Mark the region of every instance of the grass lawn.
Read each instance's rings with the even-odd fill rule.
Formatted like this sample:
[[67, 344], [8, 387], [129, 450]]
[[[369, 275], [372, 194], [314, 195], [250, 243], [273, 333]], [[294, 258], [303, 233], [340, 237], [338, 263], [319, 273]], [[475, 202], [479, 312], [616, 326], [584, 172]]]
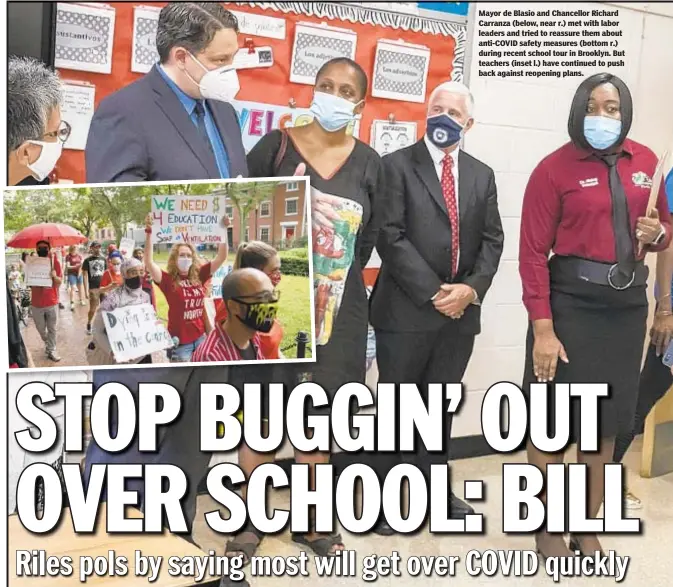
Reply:
[[[281, 349], [294, 344], [297, 331], [305, 331], [310, 335], [311, 331], [310, 308], [310, 283], [308, 277], [298, 276], [283, 276], [278, 288], [281, 293], [279, 304], [278, 318], [284, 328], [284, 335], [281, 345]], [[159, 288], [155, 286], [158, 316], [166, 320], [169, 312], [166, 300]], [[287, 358], [296, 358], [296, 346], [283, 352]], [[311, 358], [311, 349], [307, 349], [306, 358]], [[156, 259], [160, 264], [162, 260]], [[230, 258], [231, 263], [234, 258]]]

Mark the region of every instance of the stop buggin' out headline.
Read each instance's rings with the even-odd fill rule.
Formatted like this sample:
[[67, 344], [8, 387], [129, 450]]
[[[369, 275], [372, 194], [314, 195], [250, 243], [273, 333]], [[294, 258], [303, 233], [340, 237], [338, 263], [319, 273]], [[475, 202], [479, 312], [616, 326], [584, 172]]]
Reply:
[[[347, 383], [335, 393], [329, 413], [306, 415], [306, 405], [325, 406], [330, 402], [326, 393], [317, 383], [303, 382], [288, 393], [282, 384], [270, 384], [267, 392], [260, 384], [246, 383], [242, 391], [228, 384], [202, 383], [200, 393], [200, 451], [229, 453], [244, 441], [254, 452], [274, 452], [287, 440], [301, 452], [328, 451], [336, 446], [342, 451], [413, 452], [417, 442], [423, 442], [429, 452], [440, 451], [446, 441], [444, 412], [458, 412], [463, 401], [463, 385], [435, 383], [422, 390], [414, 384], [378, 384], [376, 394], [361, 383]], [[382, 513], [391, 527], [400, 534], [415, 532], [427, 523], [431, 533], [485, 533], [486, 521], [482, 514], [472, 514], [459, 520], [448, 517], [450, 465], [432, 465], [429, 478], [412, 464], [399, 464], [382, 480], [368, 464], [349, 464], [337, 476], [333, 464], [317, 464], [313, 489], [307, 464], [292, 464], [290, 476], [278, 463], [260, 465], [250, 476], [245, 500], [234, 490], [246, 481], [243, 471], [234, 463], [221, 463], [211, 468], [207, 476], [207, 493], [230, 514], [225, 519], [218, 510], [205, 513], [206, 524], [217, 533], [233, 534], [249, 520], [262, 533], [309, 531], [310, 508], [315, 508], [316, 532], [332, 532], [337, 521], [350, 533], [369, 533]], [[164, 527], [177, 534], [189, 532], [181, 502], [188, 489], [185, 472], [171, 464], [94, 464], [86, 487], [78, 464], [63, 464], [62, 476], [47, 463], [33, 463], [22, 472], [17, 488], [17, 511], [24, 528], [38, 534], [52, 531], [61, 523], [64, 491], [68, 497], [74, 529], [76, 533], [93, 533], [104, 495], [107, 502], [106, 528], [108, 533], [161, 532]], [[140, 383], [137, 396], [121, 383], [107, 383], [94, 391], [92, 383], [31, 383], [24, 385], [17, 395], [17, 411], [38, 433], [25, 429], [15, 433], [21, 448], [34, 454], [49, 451], [63, 433], [65, 452], [81, 452], [84, 447], [83, 415], [85, 402], [90, 399], [91, 434], [100, 448], [111, 453], [124, 451], [137, 439], [140, 452], [157, 452], [160, 435], [181, 417], [181, 394], [169, 384]], [[550, 532], [589, 532], [640, 533], [640, 519], [624, 518], [622, 503], [623, 474], [621, 464], [606, 464], [604, 518], [588, 519], [586, 496], [587, 474], [585, 464], [549, 465], [547, 487], [543, 488], [543, 475], [535, 466], [524, 463], [502, 464], [502, 531], [506, 533], [533, 533], [545, 525]], [[571, 442], [566, 419], [572, 402], [580, 402], [580, 448], [584, 451], [598, 451], [600, 441], [597, 425], [600, 402], [609, 392], [607, 384], [556, 384], [554, 412], [561, 421], [549, 423], [547, 383], [533, 384], [529, 402], [518, 385], [499, 381], [484, 396], [481, 413], [482, 433], [493, 451], [504, 454], [518, 451], [529, 441], [545, 452], [563, 451]], [[139, 478], [145, 486], [144, 518], [126, 516], [127, 507], [139, 504], [138, 492], [126, 489], [126, 481]], [[270, 490], [289, 487], [291, 494], [290, 510], [266, 508]], [[483, 481], [465, 481], [464, 493], [467, 500], [484, 500], [487, 491]], [[63, 402], [64, 424], [62, 432], [44, 406], [53, 402]], [[38, 513], [34, 498], [36, 485], [44, 482], [44, 509]], [[262, 396], [269, 396], [267, 429], [262, 433]], [[408, 513], [404, 513], [400, 499], [405, 486], [408, 492]], [[116, 433], [112, 436], [111, 423], [115, 410], [119, 415]], [[376, 413], [359, 413], [360, 408], [374, 408]], [[242, 423], [236, 415], [241, 408], [244, 414]], [[538, 496], [546, 489], [546, 501]]]

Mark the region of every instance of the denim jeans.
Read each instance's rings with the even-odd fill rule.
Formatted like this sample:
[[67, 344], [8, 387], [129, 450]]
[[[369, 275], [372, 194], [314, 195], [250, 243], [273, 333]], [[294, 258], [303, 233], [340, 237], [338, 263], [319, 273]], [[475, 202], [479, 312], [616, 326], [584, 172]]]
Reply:
[[190, 362], [194, 351], [205, 341], [206, 335], [204, 334], [194, 342], [180, 345], [176, 348], [172, 350], [170, 360], [175, 363], [184, 362]]
[[67, 278], [68, 280], [68, 285], [72, 287], [78, 286], [83, 284], [83, 277], [80, 273], [80, 275], [68, 274]]

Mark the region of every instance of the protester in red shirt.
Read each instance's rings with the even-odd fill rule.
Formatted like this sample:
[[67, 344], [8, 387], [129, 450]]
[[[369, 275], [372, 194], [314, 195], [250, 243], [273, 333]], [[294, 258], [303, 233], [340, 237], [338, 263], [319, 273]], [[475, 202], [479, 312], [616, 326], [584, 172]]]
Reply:
[[[648, 273], [643, 260], [646, 252], [665, 250], [671, 239], [670, 218], [663, 184], [654, 210], [647, 210], [657, 158], [650, 149], [626, 138], [632, 124], [632, 98], [623, 80], [603, 72], [582, 81], [572, 102], [568, 126], [571, 141], [543, 159], [531, 175], [524, 196], [521, 224], [519, 264], [523, 287], [523, 300], [531, 320], [527, 340], [524, 389], [536, 382], [575, 383], [608, 383], [612, 392], [599, 402], [599, 430], [602, 437], [598, 452], [577, 452], [578, 461], [588, 466], [588, 518], [596, 518], [604, 497], [604, 465], [612, 460], [615, 434], [633, 421], [648, 311], [646, 288]], [[575, 549], [590, 557], [603, 548], [594, 533], [571, 536], [570, 551], [560, 534], [551, 534], [543, 529], [536, 535], [537, 549], [544, 556], [570, 556]], [[528, 459], [544, 473], [548, 464], [563, 463], [563, 453], [545, 454], [528, 442]], [[571, 440], [578, 438], [579, 405], [575, 401], [570, 424]], [[529, 400], [546, 392], [531, 393]]]
[[31, 286], [31, 300], [33, 321], [40, 336], [46, 345], [47, 358], [58, 363], [61, 359], [56, 350], [58, 318], [59, 290], [62, 280], [62, 267], [57, 255], [51, 254], [50, 244], [46, 241], [39, 241], [36, 246], [37, 255], [41, 258], [49, 258], [51, 266], [50, 274], [52, 282], [52, 287]]
[[102, 297], [106, 294], [123, 285], [124, 280], [121, 271], [121, 267], [123, 260], [122, 256], [118, 251], [114, 251], [108, 255], [108, 268], [104, 273], [101, 280], [99, 292]]
[[[277, 287], [281, 280], [281, 260], [276, 250], [270, 245], [261, 241], [253, 241], [239, 245], [233, 269], [254, 268], [264, 272], [270, 279], [274, 287]], [[273, 323], [272, 329], [267, 333], [259, 333], [262, 353], [266, 359], [281, 359], [280, 346], [283, 336], [283, 329], [277, 318]], [[227, 317], [227, 310], [223, 300], [218, 297], [215, 301], [216, 311], [216, 323], [222, 323]]]
[[77, 251], [77, 247], [73, 245], [69, 247], [69, 251], [65, 258], [67, 277], [67, 283], [69, 294], [71, 311], [74, 311], [74, 297], [76, 288], [79, 293], [80, 304], [84, 307], [85, 301], [84, 287], [82, 269], [83, 257]]
[[[152, 237], [152, 215], [148, 214], [146, 221], [145, 266], [154, 282], [158, 284], [168, 303], [168, 330], [171, 336], [179, 340], [179, 346], [172, 351], [171, 362], [190, 362], [194, 352], [205, 339], [204, 300], [206, 295], [205, 284], [226, 260], [228, 253], [228, 246], [225, 239], [219, 246], [216, 258], [200, 266], [195, 262], [197, 258], [196, 251], [192, 244], [178, 243], [171, 248], [165, 272], [153, 260]], [[224, 227], [228, 226], [230, 220], [225, 216], [221, 223]]]

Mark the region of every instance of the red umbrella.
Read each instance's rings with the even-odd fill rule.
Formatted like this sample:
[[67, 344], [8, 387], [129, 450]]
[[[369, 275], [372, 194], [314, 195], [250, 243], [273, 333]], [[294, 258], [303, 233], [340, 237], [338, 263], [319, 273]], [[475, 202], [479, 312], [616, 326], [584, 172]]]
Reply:
[[46, 241], [53, 247], [63, 246], [85, 242], [89, 239], [74, 228], [64, 224], [52, 223], [39, 223], [25, 228], [16, 234], [6, 245], [15, 248], [35, 248], [39, 241]]

